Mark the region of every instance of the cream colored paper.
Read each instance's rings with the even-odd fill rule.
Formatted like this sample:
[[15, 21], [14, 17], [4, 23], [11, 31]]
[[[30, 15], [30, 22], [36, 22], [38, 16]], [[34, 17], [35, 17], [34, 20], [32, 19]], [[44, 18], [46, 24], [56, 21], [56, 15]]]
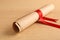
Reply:
[[[34, 23], [38, 20], [39, 16], [37, 12], [33, 12], [33, 13], [27, 15], [17, 20], [17, 21], [13, 23], [14, 26], [13, 27], [15, 31], [19, 32], [23, 30], [28, 27]], [[48, 4], [50, 5], [47, 5], [42, 8], [39, 9], [42, 11], [43, 15], [44, 16], [50, 12], [54, 9], [54, 5], [52, 4]]]

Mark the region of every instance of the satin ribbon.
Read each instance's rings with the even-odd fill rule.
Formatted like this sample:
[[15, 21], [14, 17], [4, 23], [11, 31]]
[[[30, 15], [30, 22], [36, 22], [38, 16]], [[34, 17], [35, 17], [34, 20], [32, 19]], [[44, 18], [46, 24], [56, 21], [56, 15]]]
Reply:
[[39, 8], [38, 10], [34, 11], [38, 13], [39, 17], [38, 22], [43, 24], [52, 26], [58, 28], [60, 28], [60, 25], [59, 25], [55, 23], [52, 22], [57, 22], [57, 19], [47, 18], [49, 17], [44, 17], [42, 12]]

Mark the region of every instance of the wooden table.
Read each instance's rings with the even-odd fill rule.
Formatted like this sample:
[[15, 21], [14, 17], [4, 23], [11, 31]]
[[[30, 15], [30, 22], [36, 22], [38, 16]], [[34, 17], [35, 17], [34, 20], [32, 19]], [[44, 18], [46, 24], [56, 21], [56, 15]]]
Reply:
[[[48, 17], [60, 19], [60, 3], [59, 5], [60, 1], [60, 0], [0, 0], [0, 40], [60, 40], [60, 29], [49, 26], [43, 24], [35, 23], [28, 28], [23, 31], [20, 33], [15, 33], [12, 27], [13, 22], [17, 19], [20, 18], [25, 15], [30, 13], [39, 8], [47, 4], [53, 3], [56, 7], [54, 10], [55, 11], [53, 11], [49, 14], [46, 16]], [[59, 24], [60, 24], [60, 21], [56, 22]]]

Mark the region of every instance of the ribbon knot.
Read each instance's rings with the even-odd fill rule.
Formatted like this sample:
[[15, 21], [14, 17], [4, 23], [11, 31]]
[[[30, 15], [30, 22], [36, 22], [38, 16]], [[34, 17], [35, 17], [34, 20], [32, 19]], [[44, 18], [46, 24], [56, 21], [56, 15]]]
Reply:
[[57, 22], [57, 19], [50, 18], [46, 17], [43, 16], [43, 14], [39, 8], [38, 10], [34, 11], [38, 13], [39, 17], [38, 22], [43, 24], [52, 26], [58, 28], [60, 28], [60, 25], [59, 25], [55, 23], [52, 22]]

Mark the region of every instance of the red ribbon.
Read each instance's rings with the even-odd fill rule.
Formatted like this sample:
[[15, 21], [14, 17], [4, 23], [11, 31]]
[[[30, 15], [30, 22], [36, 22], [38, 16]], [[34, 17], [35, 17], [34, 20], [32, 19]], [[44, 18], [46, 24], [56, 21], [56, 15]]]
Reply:
[[38, 10], [34, 11], [38, 13], [39, 17], [38, 22], [43, 24], [52, 26], [58, 28], [60, 28], [60, 25], [56, 24], [57, 23], [53, 23], [51, 22], [56, 22], [58, 20], [56, 19], [49, 18], [47, 17], [43, 17], [43, 14], [39, 8]]

